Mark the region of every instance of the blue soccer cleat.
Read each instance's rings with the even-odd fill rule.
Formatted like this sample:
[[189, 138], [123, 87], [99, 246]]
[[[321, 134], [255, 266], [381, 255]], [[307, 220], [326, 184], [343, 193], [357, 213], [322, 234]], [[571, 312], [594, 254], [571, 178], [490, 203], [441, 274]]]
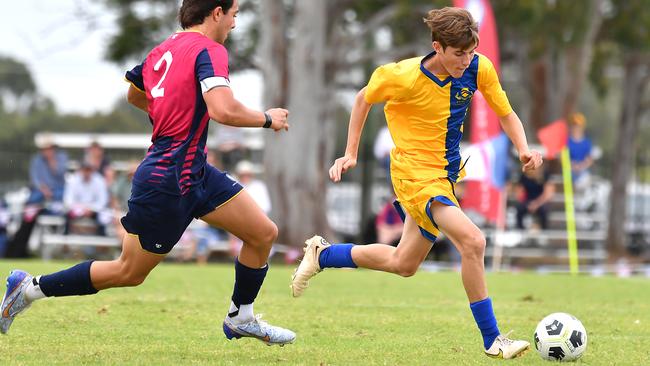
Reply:
[[25, 310], [32, 304], [25, 299], [25, 291], [28, 285], [33, 278], [29, 273], [19, 270], [13, 270], [7, 278], [7, 289], [3, 298], [0, 310], [0, 333], [5, 334], [7, 333], [16, 315]]
[[271, 345], [278, 345], [283, 346], [294, 342], [296, 335], [293, 331], [279, 327], [271, 325], [261, 320], [261, 315], [257, 315], [253, 321], [237, 325], [233, 323], [230, 317], [226, 317], [223, 323], [223, 329], [224, 333], [229, 340], [242, 338], [243, 337], [251, 337], [259, 340], [270, 346]]

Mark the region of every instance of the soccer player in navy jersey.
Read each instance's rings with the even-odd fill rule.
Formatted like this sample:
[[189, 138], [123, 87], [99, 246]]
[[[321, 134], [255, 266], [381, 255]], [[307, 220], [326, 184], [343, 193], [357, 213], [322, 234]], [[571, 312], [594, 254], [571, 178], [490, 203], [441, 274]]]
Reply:
[[16, 315], [38, 299], [54, 296], [88, 295], [113, 287], [137, 286], [142, 283], [149, 273], [171, 250], [193, 218], [198, 218], [213, 226], [221, 227], [243, 240], [243, 246], [235, 264], [235, 283], [229, 311], [223, 323], [223, 330], [227, 338], [253, 337], [269, 344], [283, 345], [295, 341], [295, 332], [268, 324], [253, 314], [253, 304], [268, 270], [267, 261], [272, 244], [277, 236], [277, 227], [263, 212], [238, 182], [206, 163], [206, 145], [208, 121], [212, 119], [231, 126], [271, 128], [275, 131], [288, 130], [288, 111], [279, 107], [263, 112], [249, 109], [235, 99], [229, 86], [228, 53], [223, 45], [229, 33], [234, 27], [238, 9], [238, 0], [184, 0], [179, 11], [179, 18], [183, 31], [174, 34], [151, 51], [144, 62], [126, 73], [126, 79], [131, 83], [127, 98], [130, 103], [147, 112], [153, 126], [152, 143], [146, 156], [135, 173], [128, 212], [121, 221], [128, 234], [124, 236], [121, 257], [112, 261], [88, 261], [53, 274], [34, 276], [19, 270], [12, 271], [7, 280], [7, 289], [1, 306], [0, 331], [6, 334]]

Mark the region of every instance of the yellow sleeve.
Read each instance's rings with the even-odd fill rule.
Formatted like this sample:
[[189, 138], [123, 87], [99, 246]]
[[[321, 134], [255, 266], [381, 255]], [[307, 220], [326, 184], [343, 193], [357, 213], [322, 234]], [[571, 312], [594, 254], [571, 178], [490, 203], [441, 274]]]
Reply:
[[397, 71], [398, 67], [398, 63], [391, 63], [379, 67], [374, 71], [370, 79], [366, 88], [365, 95], [366, 102], [370, 104], [386, 102], [391, 99], [395, 99], [399, 96], [401, 88], [400, 78]]
[[505, 92], [502, 88], [495, 69], [491, 61], [486, 57], [482, 55], [479, 55], [479, 60], [477, 81], [477, 85], [479, 90], [495, 113], [500, 117], [507, 115], [513, 111]]

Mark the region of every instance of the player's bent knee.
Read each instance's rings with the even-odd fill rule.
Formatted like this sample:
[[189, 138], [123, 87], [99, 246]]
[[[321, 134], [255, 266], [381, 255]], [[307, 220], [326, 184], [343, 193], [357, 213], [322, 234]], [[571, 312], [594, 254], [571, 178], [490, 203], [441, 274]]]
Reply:
[[415, 269], [410, 268], [406, 268], [404, 269], [400, 269], [397, 273], [399, 276], [404, 277], [406, 278], [411, 277], [417, 272], [417, 268]]
[[464, 258], [469, 259], [473, 258], [478, 259], [482, 259], [484, 256], [486, 244], [486, 240], [484, 236], [480, 233], [467, 237], [463, 242], [461, 254]]
[[266, 246], [270, 247], [277, 238], [279, 232], [276, 224], [271, 221], [260, 229], [256, 239], [257, 245], [262, 246]]
[[131, 272], [131, 273], [127, 272], [122, 275], [121, 280], [121, 285], [125, 287], [132, 287], [137, 286], [143, 283], [147, 276], [144, 274]]
[[270, 248], [278, 236], [278, 230], [277, 226], [273, 222], [269, 220], [255, 230], [248, 233], [246, 237], [241, 238], [245, 244], [248, 244], [254, 247], [261, 248], [263, 247]]
[[405, 277], [410, 277], [414, 275], [418, 271], [419, 265], [420, 264], [414, 263], [398, 263], [398, 264], [395, 269], [394, 273], [400, 276]]
[[279, 231], [277, 225], [273, 222], [271, 222], [267, 235], [269, 236], [265, 239], [267, 239], [270, 244], [271, 242], [271, 244], [277, 240], [279, 233]]
[[115, 269], [119, 268], [115, 275], [117, 284], [115, 285], [122, 287], [132, 287], [137, 286], [143, 283], [147, 276], [149, 272], [144, 271], [135, 264], [131, 262], [127, 261], [119, 261], [119, 266]]

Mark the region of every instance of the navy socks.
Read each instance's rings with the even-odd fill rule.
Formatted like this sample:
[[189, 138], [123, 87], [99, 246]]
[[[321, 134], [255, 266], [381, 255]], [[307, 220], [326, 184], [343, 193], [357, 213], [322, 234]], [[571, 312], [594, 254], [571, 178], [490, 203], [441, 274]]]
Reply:
[[470, 304], [471, 311], [483, 337], [484, 347], [487, 350], [492, 344], [496, 338], [500, 333], [498, 328], [496, 319], [493, 311], [491, 299], [487, 298]]
[[319, 262], [321, 269], [328, 268], [357, 268], [357, 265], [353, 262], [351, 252], [354, 244], [335, 244], [326, 248], [320, 253]]
[[268, 264], [264, 267], [259, 269], [250, 268], [242, 264], [236, 258], [235, 263], [235, 283], [232, 297], [232, 301], [238, 309], [242, 304], [252, 304], [257, 296], [267, 273], [269, 267]]
[[38, 283], [42, 292], [48, 297], [53, 296], [59, 297], [60, 296], [87, 295], [94, 294], [99, 291], [93, 287], [90, 276], [90, 268], [93, 261], [86, 261], [78, 264], [68, 269], [47, 275], [42, 275]]

